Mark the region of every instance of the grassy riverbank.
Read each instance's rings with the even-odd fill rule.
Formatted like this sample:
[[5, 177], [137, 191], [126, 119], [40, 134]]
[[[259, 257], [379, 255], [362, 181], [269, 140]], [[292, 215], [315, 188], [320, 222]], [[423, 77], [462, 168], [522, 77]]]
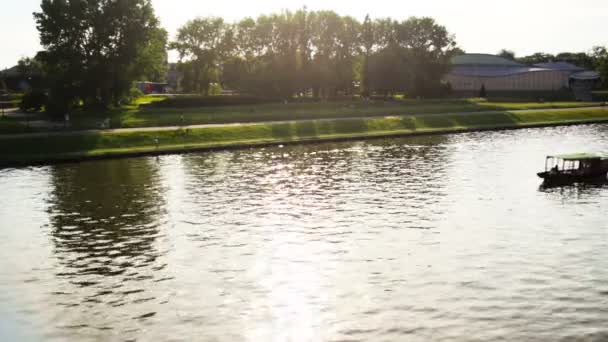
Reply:
[[[421, 114], [460, 113], [530, 109], [575, 108], [597, 106], [599, 103], [587, 102], [505, 102], [477, 99], [403, 100], [366, 102], [361, 100], [339, 102], [281, 103], [229, 106], [205, 106], [189, 108], [156, 107], [151, 103], [165, 100], [164, 97], [147, 96], [139, 99], [130, 105], [106, 111], [77, 110], [70, 114], [71, 120], [69, 130], [98, 129], [101, 123], [108, 117], [112, 128], [128, 128], [174, 126], [255, 122], [294, 120], [310, 120], [334, 118]], [[51, 130], [47, 127], [29, 127], [23, 120], [0, 120], [0, 134], [31, 132]], [[41, 120], [43, 116], [37, 115], [31, 120]], [[58, 122], [50, 126], [63, 127], [62, 123]]]
[[210, 124], [276, 121], [287, 120], [308, 120], [334, 118], [419, 114], [428, 114], [466, 112], [478, 112], [482, 111], [557, 108], [571, 108], [593, 106], [598, 103], [568, 102], [541, 103], [521, 102], [496, 102], [479, 99], [403, 100], [386, 102], [382, 101], [369, 102], [359, 101], [315, 103], [280, 103], [232, 106], [184, 108], [157, 108], [144, 106], [149, 97], [141, 99], [139, 103], [114, 114], [112, 120], [113, 127], [122, 127], [126, 128]]
[[497, 129], [608, 121], [608, 109], [577, 109], [554, 111], [521, 112], [511, 111], [484, 113], [408, 116], [406, 117], [358, 118], [335, 120], [318, 120], [277, 123], [258, 123], [217, 126], [191, 129], [85, 133], [77, 133], [47, 136], [0, 138], [0, 163], [5, 166], [113, 156], [177, 152], [201, 149], [286, 143], [301, 141], [316, 141], [434, 133], [489, 129]]

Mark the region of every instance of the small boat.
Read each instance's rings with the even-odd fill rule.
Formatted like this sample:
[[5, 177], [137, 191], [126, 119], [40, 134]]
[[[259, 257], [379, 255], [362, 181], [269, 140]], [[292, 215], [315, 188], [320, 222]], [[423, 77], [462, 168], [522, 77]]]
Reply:
[[538, 173], [538, 176], [543, 179], [545, 183], [556, 184], [565, 184], [577, 182], [589, 181], [606, 180], [608, 176], [608, 154], [598, 153], [580, 153], [576, 154], [566, 154], [546, 157], [545, 172]]

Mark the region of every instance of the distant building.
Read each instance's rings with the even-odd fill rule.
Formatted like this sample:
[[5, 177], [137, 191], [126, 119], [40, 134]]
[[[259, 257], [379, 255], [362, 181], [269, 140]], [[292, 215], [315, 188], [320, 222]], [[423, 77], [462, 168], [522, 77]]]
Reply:
[[171, 92], [177, 92], [181, 90], [181, 83], [183, 79], [183, 74], [182, 72], [178, 70], [178, 65], [175, 63], [170, 63], [169, 66], [167, 74], [168, 87], [169, 87]]
[[162, 94], [167, 92], [167, 88], [168, 84], [167, 83], [149, 82], [135, 82], [135, 86], [141, 91], [145, 94]]
[[539, 64], [530, 66], [497, 56], [486, 54], [466, 54], [453, 58], [452, 62], [453, 66], [451, 71], [446, 77], [446, 81], [450, 83], [455, 94], [466, 96], [476, 96], [483, 85], [487, 92], [492, 95], [496, 94], [531, 93], [547, 93], [559, 91], [572, 91], [578, 100], [590, 100], [592, 87], [599, 79], [599, 74], [594, 71], [589, 71], [565, 62], [556, 62]]
[[23, 92], [31, 88], [32, 79], [35, 81], [39, 81], [42, 75], [36, 74], [28, 78], [24, 77], [20, 70], [18, 66], [14, 66], [11, 68], [0, 71], [0, 78], [9, 91], [16, 92]]

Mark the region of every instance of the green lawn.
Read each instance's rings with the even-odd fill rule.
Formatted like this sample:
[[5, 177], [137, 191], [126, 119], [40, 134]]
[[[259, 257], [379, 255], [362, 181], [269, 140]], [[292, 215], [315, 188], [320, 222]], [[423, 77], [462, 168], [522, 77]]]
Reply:
[[186, 150], [194, 148], [309, 140], [400, 135], [435, 132], [453, 132], [467, 129], [514, 128], [522, 126], [554, 124], [608, 120], [608, 109], [573, 109], [567, 111], [553, 112], [517, 113], [506, 111], [495, 113], [456, 114], [439, 116], [390, 117], [383, 118], [315, 121], [284, 123], [266, 123], [216, 127], [209, 127], [187, 130], [118, 133], [108, 132], [97, 134], [76, 134], [59, 136], [28, 138], [8, 138], [0, 139], [0, 160], [18, 162], [36, 161], [95, 155], [111, 155], [147, 151], [153, 152], [157, 150], [156, 138], [159, 150]]
[[403, 100], [405, 101], [367, 103], [363, 102], [311, 103], [267, 104], [263, 105], [247, 106], [212, 107], [176, 109], [144, 108], [134, 108], [124, 112], [116, 117], [116, 126], [123, 127], [146, 127], [184, 125], [253, 122], [354, 117], [418, 114], [450, 113], [505, 110], [583, 107], [597, 105], [593, 103], [571, 102], [542, 103], [492, 102], [480, 100]]
[[[417, 114], [453, 113], [529, 109], [562, 108], [569, 108], [593, 106], [598, 103], [572, 102], [547, 102], [543, 103], [525, 102], [495, 102], [478, 99], [405, 100], [389, 102], [380, 101], [372, 102], [356, 101], [346, 102], [269, 104], [214, 107], [184, 108], [158, 108], [142, 106], [148, 103], [163, 100], [163, 98], [147, 96], [139, 99], [133, 104], [108, 111], [77, 111], [71, 114], [71, 129], [86, 129], [99, 128], [101, 123], [106, 118], [110, 118], [111, 128], [125, 128], [194, 125], [199, 124], [211, 124], [278, 121], [308, 119], [337, 118]], [[3, 129], [0, 125], [0, 133], [10, 133], [9, 129]]]

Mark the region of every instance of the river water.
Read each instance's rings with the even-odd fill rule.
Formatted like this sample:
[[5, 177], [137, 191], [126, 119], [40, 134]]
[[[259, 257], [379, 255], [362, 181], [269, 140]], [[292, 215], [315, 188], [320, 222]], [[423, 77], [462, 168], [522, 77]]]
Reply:
[[608, 340], [608, 224], [605, 211], [608, 207], [608, 186], [592, 185], [542, 189], [535, 173], [544, 168], [544, 156], [553, 153], [608, 150], [608, 125], [591, 125], [284, 147], [119, 160], [0, 171], [0, 340], [151, 341], [500, 341]]

